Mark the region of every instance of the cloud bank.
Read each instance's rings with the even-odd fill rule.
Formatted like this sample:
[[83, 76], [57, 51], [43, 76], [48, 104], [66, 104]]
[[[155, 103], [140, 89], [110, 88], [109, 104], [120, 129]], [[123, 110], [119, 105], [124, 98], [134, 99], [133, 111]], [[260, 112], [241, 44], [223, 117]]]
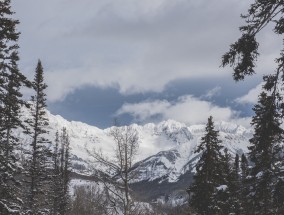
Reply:
[[249, 124], [249, 118], [241, 118], [238, 116], [238, 112], [233, 110], [229, 107], [222, 107], [215, 105], [208, 101], [203, 100], [190, 95], [180, 96], [176, 101], [158, 100], [148, 101], [144, 101], [137, 103], [126, 103], [117, 111], [116, 115], [128, 114], [132, 116], [137, 122], [142, 122], [153, 121], [153, 118], [159, 117], [160, 120], [164, 120], [171, 119], [191, 125], [196, 124], [205, 123], [211, 114], [216, 121], [233, 121], [237, 123], [241, 124], [247, 127]]
[[[48, 97], [50, 101], [64, 100], [65, 96], [85, 86], [97, 86], [102, 88], [115, 87], [122, 94], [131, 94], [149, 92], [162, 92], [170, 81], [192, 78], [206, 78], [224, 76], [229, 72], [219, 68], [222, 55], [239, 35], [238, 28], [242, 23], [239, 15], [246, 12], [248, 5], [248, 0], [177, 0], [173, 1], [169, 0], [80, 0], [51, 0], [47, 1], [25, 0], [14, 0], [13, 8], [21, 22], [19, 28], [21, 32], [20, 43], [21, 60], [19, 68], [31, 77], [38, 58], [42, 60], [46, 73], [46, 79], [49, 86], [48, 91]], [[274, 50], [279, 47], [277, 42], [265, 33], [262, 40], [269, 41], [269, 45], [264, 50], [268, 60], [264, 62], [267, 68], [271, 68], [270, 59], [274, 59]]]

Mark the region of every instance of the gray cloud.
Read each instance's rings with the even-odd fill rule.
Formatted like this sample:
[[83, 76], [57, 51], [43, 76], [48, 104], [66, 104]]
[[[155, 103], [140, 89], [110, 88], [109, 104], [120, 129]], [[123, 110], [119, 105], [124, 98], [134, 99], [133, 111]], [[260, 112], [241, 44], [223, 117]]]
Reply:
[[[80, 88], [88, 86], [115, 87], [123, 94], [130, 94], [142, 92], [162, 92], [169, 82], [180, 79], [202, 77], [207, 78], [226, 75], [228, 69], [219, 69], [221, 55], [228, 49], [228, 45], [239, 37], [238, 27], [242, 22], [239, 15], [246, 12], [249, 2], [245, 0], [214, 0], [210, 1], [202, 0], [154, 0], [95, 0], [51, 0], [47, 1], [25, 0], [14, 0], [13, 5], [17, 16], [21, 22], [20, 29], [22, 33], [20, 42], [21, 48], [21, 69], [27, 74], [32, 72], [37, 59], [41, 58], [45, 68], [47, 81], [50, 87], [48, 93], [50, 101], [62, 100], [69, 94]], [[273, 59], [278, 55], [276, 50], [278, 41], [271, 38], [270, 34], [264, 33], [260, 40], [269, 41], [269, 45], [263, 45], [264, 55], [260, 62], [263, 68], [260, 72], [265, 72], [273, 67]]]

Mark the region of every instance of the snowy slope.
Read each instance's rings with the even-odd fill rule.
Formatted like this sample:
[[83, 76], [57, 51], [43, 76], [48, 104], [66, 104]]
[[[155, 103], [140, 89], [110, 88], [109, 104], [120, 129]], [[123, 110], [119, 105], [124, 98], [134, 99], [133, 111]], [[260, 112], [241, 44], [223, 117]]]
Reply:
[[[138, 172], [137, 177], [133, 182], [146, 181], [152, 181], [161, 178], [170, 182], [175, 182], [179, 180], [180, 176], [189, 171], [194, 172], [194, 164], [196, 163], [198, 156], [194, 151], [201, 138], [204, 134], [205, 125], [194, 125], [190, 126], [171, 120], [167, 120], [156, 125], [152, 123], [144, 125], [138, 125], [136, 124], [130, 125], [138, 131], [140, 144], [139, 152], [137, 156], [137, 162], [133, 170]], [[69, 121], [57, 115], [56, 116], [47, 111], [47, 115], [49, 120], [49, 131], [48, 138], [54, 142], [56, 131], [60, 130], [65, 126], [70, 136], [72, 160], [74, 171], [87, 175], [93, 173], [90, 165], [92, 158], [88, 152], [95, 148], [99, 149], [111, 159], [113, 157], [115, 145], [109, 133], [111, 128], [102, 129], [79, 122]], [[220, 138], [232, 154], [245, 152], [247, 151], [248, 141], [252, 134], [251, 130], [245, 128], [241, 126], [225, 122], [215, 122], [215, 128], [220, 131]], [[23, 119], [28, 118], [29, 114], [27, 110], [23, 108]], [[93, 164], [94, 168], [106, 171], [104, 167]], [[21, 135], [24, 143], [28, 141], [29, 137]]]
[[[164, 131], [160, 135], [168, 137], [168, 140], [174, 142], [173, 146], [170, 150], [162, 151], [144, 160], [137, 163], [134, 170], [139, 172], [134, 182], [143, 181], [152, 181], [160, 178], [162, 181], [175, 182], [179, 180], [180, 176], [184, 174], [188, 171], [194, 172], [195, 171], [194, 167], [200, 156], [194, 152], [201, 139], [204, 134], [205, 125], [195, 125], [187, 127], [185, 125], [181, 126], [175, 122], [165, 121], [156, 126], [161, 131]], [[248, 140], [251, 138], [252, 134], [251, 130], [245, 129], [244, 127], [229, 123], [223, 122], [217, 122], [214, 127], [220, 131], [220, 138], [224, 146], [229, 149], [229, 151], [233, 156], [237, 153], [247, 153]]]

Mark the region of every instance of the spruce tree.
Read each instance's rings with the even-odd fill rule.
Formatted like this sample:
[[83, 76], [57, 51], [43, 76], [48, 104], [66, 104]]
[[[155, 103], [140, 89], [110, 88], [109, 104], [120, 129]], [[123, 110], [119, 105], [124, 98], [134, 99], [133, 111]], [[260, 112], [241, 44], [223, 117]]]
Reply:
[[224, 153], [220, 155], [221, 170], [219, 170], [220, 178], [220, 185], [217, 189], [215, 195], [214, 193], [215, 204], [215, 208], [217, 209], [214, 214], [221, 214], [219, 213], [226, 214], [230, 214], [230, 213], [234, 208], [233, 200], [232, 197], [233, 179], [233, 170], [231, 162], [232, 162], [232, 157], [229, 153], [227, 148], [224, 148]]
[[227, 148], [225, 148], [223, 154], [221, 158], [222, 164], [222, 172], [221, 170], [222, 177], [222, 181], [223, 189], [219, 189], [219, 190], [216, 195], [217, 203], [218, 207], [222, 210], [222, 214], [233, 214], [237, 215], [241, 214], [241, 205], [239, 191], [240, 191], [239, 170], [239, 158], [238, 154], [236, 155], [234, 163], [233, 164], [233, 159], [231, 154], [229, 153]]
[[267, 215], [272, 214], [277, 214], [277, 209], [273, 202], [273, 195], [277, 181], [280, 177], [281, 171], [281, 163], [282, 161], [281, 156], [283, 152], [280, 144], [283, 142], [283, 129], [280, 127], [281, 123], [279, 110], [276, 101], [279, 94], [277, 93], [270, 95], [265, 91], [260, 94], [258, 102], [254, 107], [255, 115], [252, 120], [252, 124], [254, 127], [254, 134], [250, 141], [251, 145], [249, 148], [250, 152], [249, 153], [250, 160], [254, 163], [251, 173], [252, 178], [251, 183], [250, 196], [250, 200], [252, 208], [252, 213], [257, 214], [263, 214]]
[[59, 151], [59, 133], [57, 130], [55, 138], [55, 142], [53, 150], [53, 166], [52, 170], [53, 174], [52, 174], [51, 199], [50, 201], [52, 205], [51, 209], [51, 213], [52, 215], [56, 215], [59, 214], [59, 207], [60, 195], [60, 191], [62, 187], [60, 176]]
[[61, 172], [62, 186], [63, 184], [62, 190], [61, 207], [60, 205], [61, 211], [61, 215], [69, 214], [68, 213], [70, 201], [69, 196], [68, 189], [70, 178], [70, 143], [69, 136], [67, 132], [66, 128], [63, 128], [61, 139], [62, 143], [61, 154]]
[[242, 154], [241, 159], [241, 167], [240, 165], [241, 171], [241, 178], [242, 182], [245, 181], [245, 180], [249, 174], [249, 166], [247, 158], [245, 154]]
[[215, 197], [216, 192], [218, 187], [221, 185], [223, 176], [221, 172], [222, 170], [222, 165], [221, 158], [222, 156], [221, 151], [222, 147], [220, 144], [221, 142], [218, 137], [218, 131], [214, 130], [214, 125], [212, 116], [208, 117], [208, 122], [205, 129], [205, 136], [202, 137], [200, 145], [197, 148], [195, 152], [197, 153], [201, 153], [201, 156], [199, 160], [196, 165], [196, 173], [194, 176], [194, 181], [188, 190], [190, 197], [189, 203], [192, 208], [194, 208], [199, 215], [218, 214], [219, 209], [216, 204]]
[[[284, 177], [283, 166], [283, 148], [279, 147], [283, 144], [282, 130], [280, 126], [284, 113], [283, 95], [278, 92], [279, 89], [283, 89], [284, 73], [284, 49], [280, 49], [280, 55], [275, 61], [277, 65], [275, 72], [270, 75], [264, 76], [264, 86], [258, 102], [254, 109], [255, 113], [252, 123], [255, 129], [254, 137], [250, 141], [252, 145], [250, 148], [249, 158], [254, 164], [251, 172], [251, 176], [247, 177], [247, 181], [251, 186], [249, 209], [248, 214], [277, 214], [279, 209], [278, 204], [275, 204], [276, 199], [272, 197], [276, 192], [276, 186]], [[274, 24], [273, 33], [281, 36], [284, 32], [284, 24], [283, 19], [284, 9], [284, 5], [283, 1], [255, 0], [250, 6], [247, 15], [242, 15], [246, 22], [246, 25], [240, 27], [241, 37], [234, 43], [230, 46], [230, 50], [222, 56], [222, 66], [230, 65], [234, 70], [233, 76], [236, 81], [242, 80], [247, 76], [254, 74], [257, 58], [259, 54], [258, 49], [259, 45], [256, 38], [259, 33], [269, 24]]]
[[249, 166], [248, 161], [244, 153], [241, 157], [240, 174], [240, 190], [239, 192], [240, 196], [241, 214], [246, 214], [246, 212], [250, 211], [251, 207], [249, 203], [248, 202], [249, 190], [250, 186], [249, 183], [250, 179], [249, 174]]
[[236, 215], [240, 215], [242, 210], [241, 193], [241, 187], [240, 168], [240, 158], [237, 152], [235, 158], [235, 159], [232, 171], [231, 178], [232, 181], [231, 182], [230, 188], [231, 192], [230, 195], [231, 201], [233, 205], [232, 212]]
[[51, 159], [51, 153], [49, 149], [50, 140], [46, 139], [47, 132], [47, 128], [49, 124], [48, 119], [46, 115], [46, 95], [44, 91], [46, 90], [47, 86], [44, 82], [43, 72], [43, 68], [40, 60], [39, 60], [35, 71], [35, 75], [32, 84], [33, 89], [35, 90], [35, 94], [32, 98], [30, 104], [30, 111], [31, 117], [25, 122], [30, 126], [27, 126], [27, 132], [31, 137], [31, 141], [30, 145], [31, 149], [27, 153], [27, 159], [29, 164], [26, 174], [28, 186], [26, 201], [26, 212], [32, 214], [38, 214], [43, 212], [47, 210], [46, 204], [48, 197], [44, 191], [50, 179], [48, 168], [51, 168], [47, 166], [48, 162], [47, 161]]
[[23, 74], [19, 71], [17, 63], [19, 59], [18, 54], [18, 46], [17, 42], [19, 37], [19, 32], [16, 31], [16, 25], [20, 22], [10, 17], [14, 13], [11, 11], [10, 0], [1, 0], [0, 3], [0, 214], [6, 215], [7, 214], [19, 214], [21, 210], [20, 188], [20, 183], [17, 179], [16, 175], [18, 175], [20, 170], [15, 152], [19, 144], [19, 140], [15, 134], [14, 130], [23, 126], [23, 125], [20, 119], [20, 109], [22, 104], [24, 104], [20, 90], [21, 86], [28, 84], [28, 82]]
[[275, 186], [273, 197], [274, 197], [274, 206], [276, 209], [275, 213], [276, 212], [278, 214], [284, 214], [284, 178], [278, 178], [278, 180]]
[[60, 134], [57, 131], [56, 135], [55, 144], [53, 154], [53, 165], [54, 165], [53, 169], [52, 198], [51, 203], [52, 201], [52, 205], [51, 214], [54, 215], [64, 215], [68, 214], [70, 203], [69, 190], [68, 190], [70, 179], [70, 142], [68, 134], [66, 128], [63, 128]]

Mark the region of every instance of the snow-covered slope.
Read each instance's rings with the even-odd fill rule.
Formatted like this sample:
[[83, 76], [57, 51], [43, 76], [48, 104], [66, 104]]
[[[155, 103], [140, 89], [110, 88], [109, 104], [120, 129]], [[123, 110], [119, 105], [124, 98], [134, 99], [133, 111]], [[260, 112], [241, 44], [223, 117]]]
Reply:
[[[180, 176], [184, 174], [188, 171], [194, 172], [195, 171], [194, 167], [199, 157], [199, 155], [194, 152], [201, 139], [204, 134], [205, 125], [201, 125], [185, 126], [172, 121], [167, 121], [159, 124], [155, 127], [159, 130], [158, 135], [166, 137], [168, 141], [174, 143], [172, 148], [168, 150], [160, 152], [141, 161], [136, 164], [134, 169], [139, 172], [135, 181], [141, 181], [145, 180], [150, 181], [158, 179], [162, 181], [175, 182], [179, 180]], [[252, 134], [251, 130], [245, 129], [244, 127], [229, 123], [223, 122], [216, 122], [215, 129], [220, 131], [220, 138], [224, 146], [229, 149], [229, 152], [233, 155], [247, 152], [248, 141]]]
[[[142, 126], [136, 124], [130, 125], [138, 131], [140, 144], [139, 151], [136, 161], [137, 162], [132, 171], [136, 171], [139, 173], [133, 182], [148, 181], [152, 181], [159, 178], [168, 182], [175, 182], [179, 180], [180, 176], [184, 174], [188, 171], [194, 172], [194, 164], [196, 163], [198, 156], [194, 151], [201, 138], [204, 134], [205, 125], [194, 125], [190, 126], [171, 120], [167, 120], [155, 125], [151, 123]], [[111, 159], [113, 157], [115, 145], [109, 133], [111, 128], [102, 129], [79, 122], [69, 121], [57, 115], [53, 115], [47, 111], [49, 122], [49, 132], [48, 136], [51, 141], [54, 141], [56, 131], [60, 130], [65, 126], [70, 136], [71, 150], [73, 155], [72, 160], [74, 171], [84, 174], [92, 174], [89, 164], [92, 158], [88, 152], [94, 149], [100, 150]], [[225, 122], [215, 122], [215, 128], [220, 131], [220, 138], [232, 154], [245, 152], [247, 151], [248, 141], [252, 134], [251, 130], [238, 125]], [[28, 110], [23, 109], [23, 118], [29, 118]], [[22, 135], [22, 139], [28, 141], [28, 137]], [[101, 169], [103, 167], [95, 166], [95, 168]]]

